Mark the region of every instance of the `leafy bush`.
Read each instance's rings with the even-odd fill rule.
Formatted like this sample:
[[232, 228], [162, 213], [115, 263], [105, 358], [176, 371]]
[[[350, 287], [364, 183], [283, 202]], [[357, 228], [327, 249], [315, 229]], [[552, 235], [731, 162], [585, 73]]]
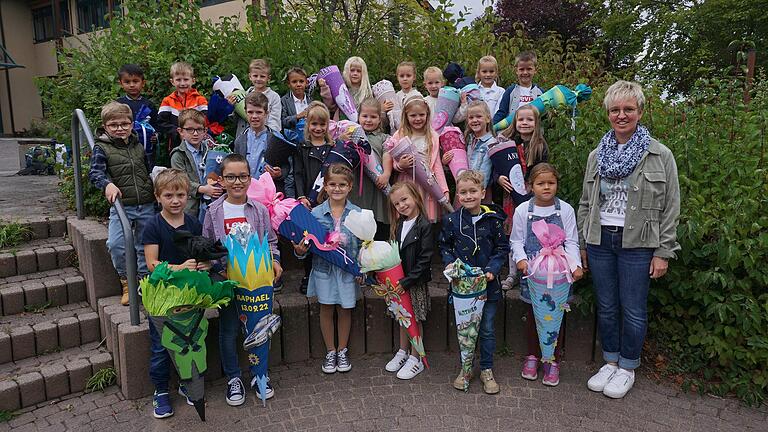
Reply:
[[[535, 48], [539, 58], [537, 81], [544, 88], [557, 84], [590, 83], [595, 91], [591, 101], [579, 105], [575, 134], [571, 129], [571, 112], [558, 112], [548, 115], [546, 133], [553, 160], [562, 174], [560, 195], [570, 203], [578, 203], [587, 156], [610, 126], [600, 103], [608, 84], [617, 78], [604, 71], [600, 59], [552, 36], [535, 44], [523, 38], [521, 30], [510, 36], [495, 37], [491, 31], [495, 19], [490, 16], [457, 31], [457, 21], [440, 8], [431, 15], [402, 0], [401, 32], [395, 37], [389, 34], [387, 25], [372, 26], [370, 32], [353, 37], [338, 28], [330, 17], [306, 8], [284, 13], [270, 22], [251, 17], [245, 30], [228, 18], [216, 24], [201, 21], [195, 3], [160, 0], [152, 9], [134, 0], [123, 2], [131, 12], [112, 21], [110, 33], [93, 34], [89, 50], [64, 49], [60, 54], [61, 74], [39, 81], [49, 119], [63, 131], [68, 125], [73, 108], [83, 108], [90, 119], [96, 120], [101, 104], [119, 94], [116, 71], [123, 62], [141, 63], [147, 75], [146, 94], [157, 101], [171, 92], [167, 69], [174, 60], [188, 60], [196, 69], [199, 89], [208, 94], [213, 74], [236, 73], [247, 85], [246, 70], [251, 57], [267, 57], [273, 65], [271, 86], [280, 93], [287, 91], [281, 80], [286, 68], [298, 63], [311, 72], [329, 64], [342, 64], [349, 55], [359, 55], [367, 60], [371, 78], [394, 80], [395, 64], [404, 59], [414, 60], [421, 70], [428, 65], [444, 65], [448, 60], [459, 61], [471, 75], [479, 56], [494, 53], [501, 67], [500, 83], [514, 83], [513, 58], [520, 50]], [[766, 204], [765, 142], [768, 82], [759, 80], [750, 107], [740, 103], [742, 91], [739, 83], [714, 80], [701, 83], [689, 99], [674, 104], [662, 99], [654, 82], [646, 86], [647, 105], [643, 120], [655, 137], [673, 150], [678, 162], [683, 205], [678, 236], [683, 248], [666, 278], [653, 282], [649, 302], [651, 320], [649, 336], [659, 342], [677, 369], [704, 380], [699, 387], [719, 394], [734, 393], [748, 402], [761, 403], [768, 393], [768, 268], [768, 214]], [[102, 195], [86, 183], [86, 208], [90, 214], [104, 214], [108, 205]], [[63, 192], [72, 194], [71, 174], [62, 181]], [[588, 301], [592, 292], [584, 281], [579, 288]]]
[[[670, 359], [669, 371], [692, 373], [693, 382], [702, 390], [720, 394], [733, 393], [749, 403], [763, 403], [768, 392], [768, 269], [768, 174], [766, 168], [766, 132], [768, 128], [768, 83], [763, 81], [757, 85], [751, 105], [742, 104], [743, 84], [739, 81], [714, 79], [700, 82], [688, 100], [673, 104], [661, 100], [653, 89], [647, 92], [648, 101], [642, 122], [649, 127], [653, 136], [669, 147], [676, 156], [681, 188], [681, 212], [678, 239], [682, 247], [667, 276], [652, 283], [649, 299], [650, 334]], [[576, 145], [570, 143], [570, 119], [562, 114], [552, 118], [546, 133], [553, 157], [562, 174], [561, 195], [573, 204], [578, 202], [585, 163], [589, 152], [609, 128], [605, 113], [599, 104], [605, 88], [597, 88], [592, 101], [581, 106], [577, 122]], [[582, 290], [590, 298], [592, 290]]]

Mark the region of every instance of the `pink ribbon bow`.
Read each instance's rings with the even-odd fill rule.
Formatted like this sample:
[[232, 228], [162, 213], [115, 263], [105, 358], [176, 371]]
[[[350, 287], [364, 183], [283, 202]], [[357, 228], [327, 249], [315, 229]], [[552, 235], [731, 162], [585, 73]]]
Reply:
[[264, 205], [268, 210], [270, 217], [270, 222], [273, 229], [277, 232], [280, 225], [289, 215], [292, 209], [301, 203], [293, 198], [284, 198], [284, 194], [277, 192], [270, 173], [266, 172], [260, 175], [258, 179], [252, 180], [247, 192], [248, 197]]
[[546, 273], [547, 284], [547, 288], [551, 289], [554, 284], [555, 277], [564, 274], [569, 283], [573, 283], [573, 278], [570, 269], [573, 263], [573, 259], [565, 253], [563, 245], [566, 239], [565, 232], [558, 225], [550, 224], [543, 220], [539, 220], [531, 224], [532, 231], [539, 241], [541, 248], [540, 252], [529, 265], [527, 278], [531, 277], [541, 271]]

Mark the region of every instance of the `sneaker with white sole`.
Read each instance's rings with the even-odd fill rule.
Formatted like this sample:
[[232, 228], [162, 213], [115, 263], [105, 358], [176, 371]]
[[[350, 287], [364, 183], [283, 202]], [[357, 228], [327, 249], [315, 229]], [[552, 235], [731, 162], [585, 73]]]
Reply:
[[227, 385], [226, 394], [226, 401], [229, 406], [238, 406], [242, 405], [245, 401], [245, 396], [244, 385], [240, 377], [234, 377], [228, 381]]
[[385, 370], [389, 372], [398, 372], [405, 363], [408, 358], [408, 355], [404, 349], [400, 349], [389, 362], [385, 365]]
[[322, 371], [327, 374], [335, 373], [337, 369], [337, 355], [336, 351], [328, 351], [324, 359], [322, 367]]
[[154, 418], [160, 419], [169, 417], [173, 415], [174, 413], [170, 400], [168, 392], [159, 392], [156, 390], [153, 395], [153, 414]]
[[628, 370], [620, 368], [613, 376], [610, 381], [606, 384], [603, 390], [603, 394], [608, 397], [615, 399], [623, 398], [633, 386], [635, 379], [635, 374], [633, 370]]
[[[265, 400], [273, 398], [275, 394], [273, 387], [271, 385], [270, 379], [267, 375], [266, 379], [267, 379], [265, 395]], [[251, 382], [251, 388], [255, 393], [258, 398], [261, 399], [261, 394], [260, 394], [258, 385], [256, 382], [256, 377], [254, 377]]]
[[341, 372], [348, 372], [352, 367], [351, 363], [347, 354], [348, 352], [347, 348], [344, 348], [337, 353], [336, 366], [336, 371]]
[[396, 375], [398, 379], [405, 380], [409, 380], [413, 378], [424, 370], [424, 366], [420, 358], [410, 355], [404, 365], [400, 369]]
[[587, 384], [589, 389], [596, 392], [602, 392], [607, 384], [608, 384], [618, 369], [618, 365], [606, 364], [601, 367], [599, 371], [589, 379]]
[[189, 397], [186, 387], [184, 385], [180, 385], [178, 391], [179, 395], [185, 398], [186, 404], [190, 406], [195, 406]]

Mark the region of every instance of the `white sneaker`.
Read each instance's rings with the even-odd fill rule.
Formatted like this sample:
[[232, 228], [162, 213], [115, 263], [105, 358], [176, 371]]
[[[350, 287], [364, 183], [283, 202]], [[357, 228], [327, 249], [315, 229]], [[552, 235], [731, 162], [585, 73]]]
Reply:
[[385, 370], [389, 372], [395, 372], [399, 371], [408, 358], [408, 354], [402, 349], [400, 349], [389, 362], [385, 365]]
[[589, 379], [587, 384], [589, 389], [596, 392], [602, 392], [606, 386], [610, 381], [618, 369], [618, 366], [609, 364], [606, 364], [601, 367], [599, 371]]
[[405, 380], [409, 380], [413, 378], [424, 370], [424, 366], [419, 358], [411, 355], [402, 367], [398, 372], [396, 376], [400, 379]]
[[620, 368], [613, 376], [609, 382], [605, 386], [603, 393], [604, 395], [611, 398], [618, 399], [623, 398], [633, 386], [635, 379], [635, 374], [633, 370], [628, 370]]

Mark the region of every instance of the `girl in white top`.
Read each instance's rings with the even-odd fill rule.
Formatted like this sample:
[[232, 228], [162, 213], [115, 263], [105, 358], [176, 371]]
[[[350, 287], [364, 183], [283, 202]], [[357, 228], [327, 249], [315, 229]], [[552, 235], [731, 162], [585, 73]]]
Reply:
[[404, 61], [399, 64], [396, 70], [398, 80], [401, 90], [395, 94], [400, 98], [401, 106], [405, 106], [405, 101], [415, 96], [423, 97], [414, 85], [416, 74], [416, 66], [414, 62], [408, 61]]
[[480, 91], [481, 97], [488, 107], [490, 113], [493, 116], [498, 108], [498, 104], [504, 93], [505, 89], [497, 85], [496, 81], [498, 77], [498, 66], [496, 58], [489, 55], [481, 58], [478, 62], [475, 78], [480, 87]]

